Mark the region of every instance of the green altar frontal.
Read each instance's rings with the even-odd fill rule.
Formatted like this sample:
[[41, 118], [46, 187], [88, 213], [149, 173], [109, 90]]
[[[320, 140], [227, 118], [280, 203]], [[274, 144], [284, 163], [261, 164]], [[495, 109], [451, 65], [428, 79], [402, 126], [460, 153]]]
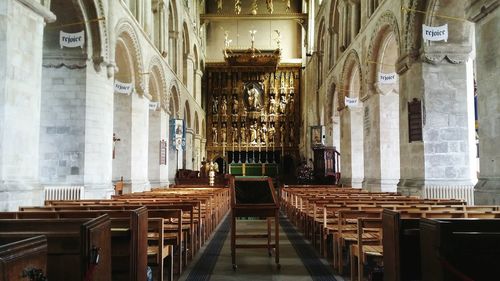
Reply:
[[237, 176], [263, 176], [276, 177], [278, 174], [278, 164], [272, 163], [237, 163], [235, 164], [229, 164], [229, 174]]

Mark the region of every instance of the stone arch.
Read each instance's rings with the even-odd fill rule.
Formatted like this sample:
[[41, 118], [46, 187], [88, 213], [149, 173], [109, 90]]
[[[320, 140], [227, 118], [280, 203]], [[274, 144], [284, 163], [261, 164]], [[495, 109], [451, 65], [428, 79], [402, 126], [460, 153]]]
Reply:
[[[342, 171], [345, 184], [354, 187], [361, 188], [364, 177], [364, 142], [362, 102], [363, 75], [358, 54], [353, 49], [348, 55], [344, 63], [341, 78], [341, 83], [339, 97], [341, 97], [338, 103], [342, 105], [342, 112], [340, 118], [341, 125], [340, 127], [342, 155], [341, 162]], [[358, 107], [346, 108], [344, 100], [346, 96], [353, 98], [358, 98]]]
[[198, 113], [199, 112], [195, 111], [194, 118], [194, 126], [195, 134], [199, 135], [200, 133], [200, 127]]
[[381, 60], [388, 44], [390, 44], [390, 40], [395, 40], [397, 46], [397, 52], [393, 54], [390, 63], [395, 65], [389, 70], [392, 72], [396, 72], [396, 65], [397, 61], [401, 55], [401, 50], [400, 46], [401, 42], [400, 34], [397, 20], [393, 13], [387, 10], [378, 21], [374, 30], [376, 31], [371, 38], [367, 56], [367, 64], [366, 73], [368, 90], [373, 93], [377, 90], [378, 74], [382, 70], [387, 70], [389, 63], [382, 62]]
[[324, 62], [323, 64], [324, 59], [327, 55], [325, 49], [325, 22], [324, 18], [322, 18], [319, 25], [317, 41], [316, 46], [318, 54], [317, 58], [318, 60], [318, 87], [320, 87], [325, 76], [324, 73]]
[[158, 99], [156, 101], [160, 102], [160, 106], [164, 111], [168, 111], [168, 99], [167, 82], [165, 76], [165, 72], [161, 58], [155, 55], [151, 60], [149, 66], [150, 64], [149, 70], [150, 76], [155, 78], [158, 82], [158, 94], [159, 92]]
[[337, 11], [338, 0], [332, 0], [330, 6], [330, 10], [328, 22], [328, 28], [330, 38], [329, 51], [328, 58], [329, 56], [329, 68], [333, 67], [337, 58], [338, 41], [336, 42], [338, 39], [339, 17], [338, 10]]
[[398, 80], [391, 84], [384, 84], [379, 81], [379, 73], [396, 75], [396, 65], [400, 55], [400, 42], [398, 24], [392, 12], [385, 12], [379, 20], [376, 27], [375, 32], [371, 39], [369, 52], [367, 58], [366, 83], [369, 93], [372, 97], [365, 108], [364, 118], [370, 122], [369, 128], [365, 130], [366, 135], [365, 146], [373, 148], [367, 150], [366, 158], [371, 160], [365, 163], [365, 173], [366, 178], [364, 186], [373, 191], [396, 191], [396, 186], [400, 177], [400, 166], [392, 164], [400, 162], [399, 122], [400, 110], [399, 84]]
[[190, 75], [188, 67], [188, 60], [191, 54], [191, 48], [189, 34], [189, 29], [187, 23], [184, 21], [182, 25], [182, 53], [183, 71], [182, 76], [183, 80], [182, 80], [184, 85], [188, 88], [188, 82], [189, 80], [188, 75]]
[[169, 35], [167, 57], [168, 55], [168, 62], [170, 66], [175, 73], [178, 73], [178, 65], [177, 61], [178, 55], [177, 51], [178, 33], [179, 28], [178, 19], [178, 15], [176, 1], [170, 0], [168, 6], [168, 33]]
[[[463, 63], [469, 58], [469, 54], [472, 50], [473, 40], [470, 29], [473, 29], [473, 23], [466, 21], [451, 21], [436, 15], [445, 15], [457, 18], [467, 18], [466, 10], [469, 5], [468, 1], [455, 1], [429, 0], [427, 3], [427, 12], [424, 16], [424, 23], [429, 26], [439, 26], [444, 24], [448, 24], [448, 37], [446, 51], [441, 48], [440, 42], [421, 41], [422, 44], [421, 49], [423, 49], [422, 59], [430, 63], [437, 63], [445, 59], [454, 64]], [[453, 48], [459, 49], [460, 51], [449, 52]]]
[[178, 87], [175, 83], [170, 87], [170, 93], [169, 110], [169, 114], [177, 119], [179, 116], [180, 99]]
[[358, 53], [354, 50], [351, 50], [348, 55], [344, 63], [343, 69], [341, 75], [341, 82], [339, 92], [340, 90], [339, 99], [339, 104], [341, 108], [345, 107], [345, 102], [344, 98], [349, 91], [352, 76], [355, 71], [359, 72], [360, 79], [360, 94], [363, 90], [363, 83], [361, 83], [363, 80], [361, 65]]
[[206, 124], [205, 119], [202, 119], [201, 122], [201, 134], [202, 138], [206, 138]]
[[132, 66], [136, 75], [131, 83], [134, 83], [135, 89], [139, 94], [143, 94], [146, 87], [144, 76], [146, 76], [142, 74], [144, 67], [142, 53], [138, 38], [136, 33], [133, 27], [133, 24], [126, 19], [121, 19], [116, 26], [117, 44], [121, 44], [119, 43], [122, 42], [132, 56]]
[[[57, 17], [57, 21], [47, 24], [44, 33], [44, 50], [56, 49], [58, 54], [65, 54], [58, 59], [61, 61], [48, 61], [44, 65], [55, 67], [62, 65], [71, 68], [81, 68], [85, 67], [85, 59], [91, 58], [97, 71], [101, 70], [101, 63], [109, 61], [109, 41], [107, 31], [107, 21], [97, 19], [104, 18], [105, 12], [101, 1], [89, 1], [77, 0], [69, 4], [64, 0], [52, 0], [50, 3], [50, 9]], [[84, 48], [65, 48], [61, 50], [59, 44], [59, 30], [69, 33], [73, 33], [85, 31], [85, 44]], [[80, 57], [84, 60], [75, 64], [74, 62], [66, 62], [63, 58], [68, 56], [75, 57]], [[65, 26], [61, 28], [54, 28], [59, 26]], [[75, 21], [80, 23], [75, 25]]]
[[191, 129], [193, 128], [193, 124], [191, 118], [191, 111], [189, 103], [190, 102], [186, 100], [184, 107], [184, 119], [186, 123], [186, 127]]

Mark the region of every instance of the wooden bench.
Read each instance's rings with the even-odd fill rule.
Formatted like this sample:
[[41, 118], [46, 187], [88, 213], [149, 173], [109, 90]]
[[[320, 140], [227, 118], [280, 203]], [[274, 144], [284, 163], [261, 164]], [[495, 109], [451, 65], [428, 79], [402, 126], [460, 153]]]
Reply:
[[110, 225], [110, 220], [108, 215], [103, 215], [96, 218], [88, 219], [0, 219], [0, 240], [13, 238], [18, 239], [28, 238], [38, 235], [45, 235], [47, 239], [47, 278], [52, 281], [65, 281], [69, 280], [82, 281], [86, 280], [103, 281], [111, 281], [111, 249], [110, 242], [111, 238]]
[[[143, 206], [136, 205], [118, 206], [96, 205], [89, 206], [57, 205], [59, 206], [31, 207], [20, 207], [25, 211], [0, 213], [0, 218], [63, 218], [94, 217], [103, 214], [107, 214], [111, 217], [112, 249], [112, 275], [114, 280], [141, 280], [146, 274], [146, 261], [150, 265], [158, 267], [155, 276], [164, 276], [164, 260], [168, 257], [168, 268], [172, 268], [173, 260], [173, 246], [180, 248], [182, 241], [181, 229], [182, 221], [182, 211], [177, 209], [171, 210], [150, 210]], [[178, 272], [181, 272], [182, 259], [179, 254], [178, 267]], [[170, 270], [168, 280], [173, 279], [173, 270]], [[158, 228], [158, 219], [162, 222], [162, 229]], [[168, 234], [174, 232], [173, 236]]]
[[500, 254], [500, 219], [421, 219], [420, 225], [422, 280], [442, 280], [446, 281], [457, 280], [496, 280], [500, 275], [500, 267], [498, 263]]
[[24, 239], [21, 239], [12, 237], [8, 238], [0, 238], [0, 275], [3, 280], [15, 281], [27, 278], [34, 277], [33, 280], [41, 280], [46, 277], [47, 271], [47, 240], [45, 236], [42, 235]]

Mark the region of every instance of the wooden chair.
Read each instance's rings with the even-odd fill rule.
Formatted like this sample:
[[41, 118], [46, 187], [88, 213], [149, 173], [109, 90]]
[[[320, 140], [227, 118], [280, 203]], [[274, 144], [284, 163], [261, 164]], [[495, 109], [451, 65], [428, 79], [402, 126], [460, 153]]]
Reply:
[[120, 181], [116, 182], [114, 186], [115, 191], [115, 195], [121, 195], [123, 194], [123, 190], [124, 186], [123, 177], [122, 178], [121, 176]]

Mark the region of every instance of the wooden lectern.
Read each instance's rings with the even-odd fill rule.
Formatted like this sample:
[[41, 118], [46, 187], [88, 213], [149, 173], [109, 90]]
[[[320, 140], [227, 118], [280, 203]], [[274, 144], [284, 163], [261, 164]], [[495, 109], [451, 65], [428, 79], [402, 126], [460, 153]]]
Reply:
[[[271, 178], [265, 177], [238, 177], [230, 176], [229, 180], [229, 184], [231, 191], [231, 217], [232, 221], [231, 234], [231, 252], [233, 269], [237, 269], [236, 260], [236, 248], [267, 248], [270, 257], [272, 254], [272, 248], [275, 248], [275, 262], [280, 269], [279, 258], [279, 206]], [[267, 234], [252, 235], [236, 234], [236, 217], [263, 217], [267, 218]], [[236, 244], [236, 238], [267, 238], [267, 244]], [[271, 243], [272, 238], [271, 229], [271, 218], [274, 218], [275, 224], [275, 243]]]

